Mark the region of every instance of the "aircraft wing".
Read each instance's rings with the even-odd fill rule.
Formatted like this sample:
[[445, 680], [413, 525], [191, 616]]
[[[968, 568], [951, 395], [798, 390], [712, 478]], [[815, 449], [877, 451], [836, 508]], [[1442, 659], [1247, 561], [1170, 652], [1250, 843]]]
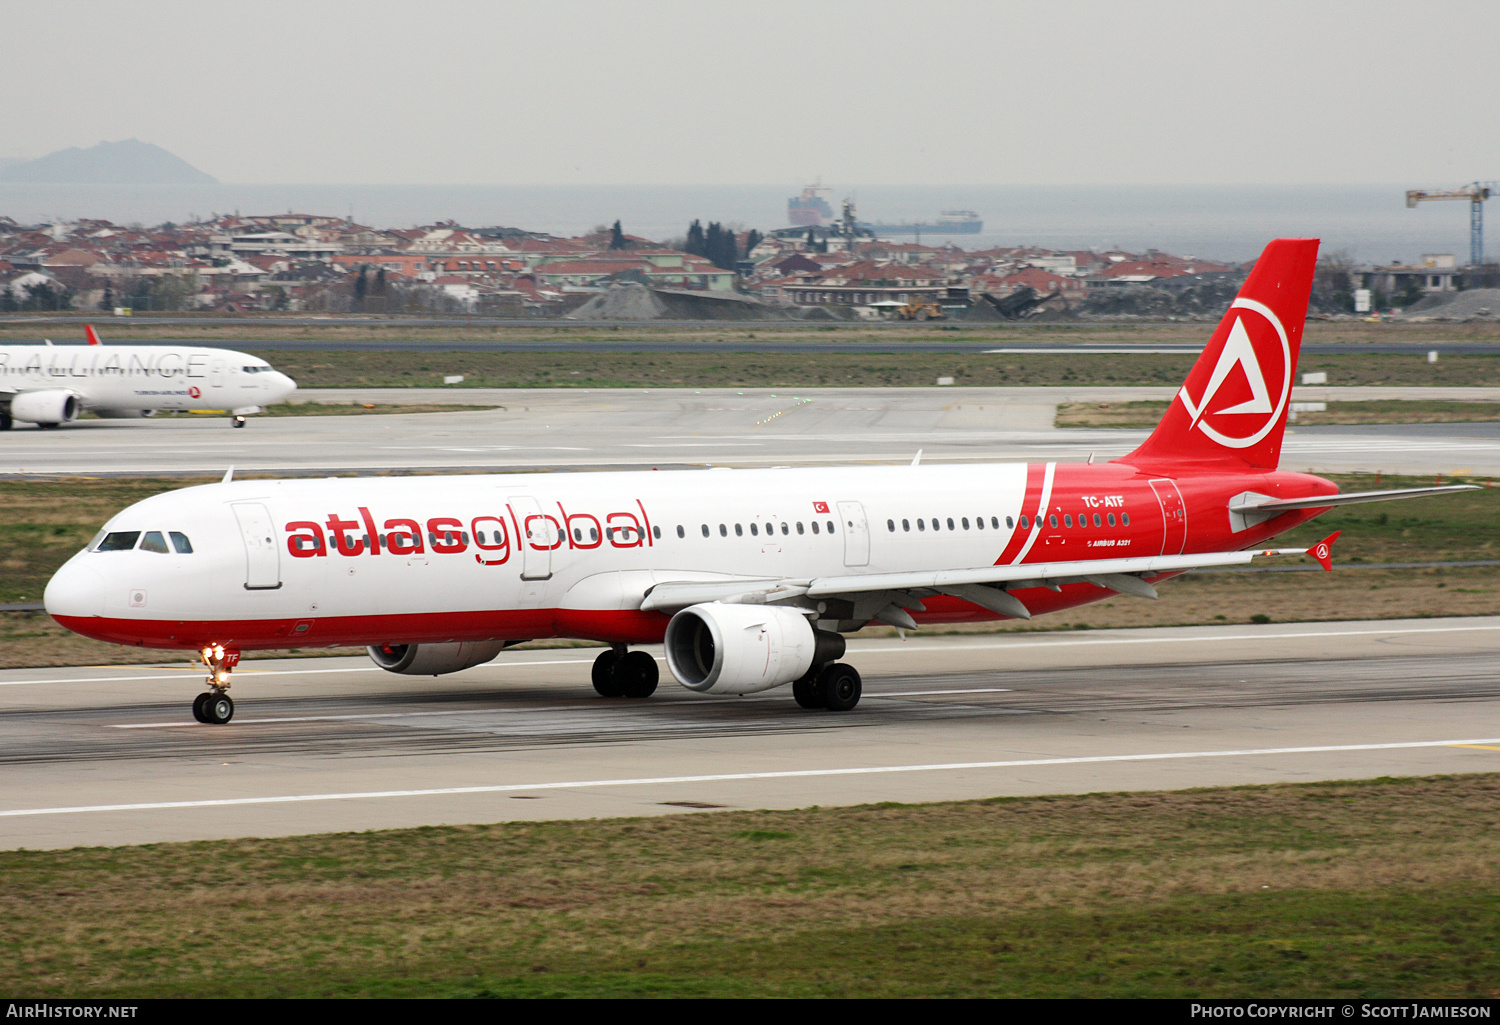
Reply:
[[821, 598], [853, 599], [858, 606], [878, 605], [853, 618], [877, 618], [901, 626], [916, 626], [903, 609], [922, 611], [921, 598], [945, 593], [1013, 618], [1032, 618], [1028, 608], [1010, 592], [1040, 587], [1056, 589], [1065, 584], [1089, 583], [1118, 593], [1150, 598], [1158, 597], [1156, 591], [1144, 578], [1190, 570], [1248, 564], [1255, 558], [1291, 555], [1311, 555], [1327, 568], [1331, 568], [1331, 546], [1338, 533], [1310, 548], [1285, 548], [1002, 565], [947, 570], [857, 574], [798, 579], [691, 582], [665, 582], [650, 589], [641, 605], [642, 610], [674, 611], [701, 602], [719, 601], [737, 604], [793, 604]]
[[1328, 495], [1297, 499], [1273, 499], [1266, 496], [1248, 495], [1230, 505], [1229, 510], [1233, 513], [1278, 513], [1292, 510], [1335, 507], [1344, 505], [1416, 498], [1469, 490], [1479, 490], [1477, 485], [1450, 485], [1408, 489], [1400, 489]]

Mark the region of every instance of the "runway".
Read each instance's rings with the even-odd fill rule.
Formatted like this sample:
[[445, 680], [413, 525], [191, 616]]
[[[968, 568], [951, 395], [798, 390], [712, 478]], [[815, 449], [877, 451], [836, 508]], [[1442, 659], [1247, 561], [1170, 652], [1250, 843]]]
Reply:
[[[1057, 402], [1113, 402], [1172, 397], [1173, 388], [943, 388], [903, 389], [345, 389], [299, 392], [300, 401], [439, 401], [496, 405], [494, 410], [454, 413], [258, 418], [241, 430], [229, 429], [227, 419], [85, 420], [51, 431], [23, 427], [0, 435], [0, 474], [221, 474], [231, 465], [241, 472], [298, 474], [438, 470], [505, 470], [906, 463], [921, 449], [925, 461], [1020, 461], [1108, 459], [1130, 452], [1148, 432], [1135, 430], [1057, 430], [1051, 425]], [[1500, 423], [1381, 427], [1290, 427], [1283, 447], [1282, 468], [1320, 472], [1500, 474]], [[1313, 388], [1295, 390], [1293, 399], [1431, 397], [1430, 392], [1455, 400], [1497, 400], [1500, 389]]]
[[202, 674], [183, 665], [0, 671], [0, 759], [7, 784], [0, 798], [0, 848], [41, 848], [368, 829], [464, 822], [667, 814], [719, 808], [773, 808], [1500, 770], [1500, 617], [957, 636], [854, 642], [846, 659], [865, 675], [865, 699], [848, 715], [799, 710], [785, 689], [747, 698], [703, 698], [664, 678], [656, 695], [645, 701], [599, 699], [587, 683], [594, 649], [517, 650], [486, 666], [439, 679], [386, 674], [362, 659], [287, 659], [247, 662], [235, 675], [236, 718], [226, 728], [197, 725], [187, 709]]

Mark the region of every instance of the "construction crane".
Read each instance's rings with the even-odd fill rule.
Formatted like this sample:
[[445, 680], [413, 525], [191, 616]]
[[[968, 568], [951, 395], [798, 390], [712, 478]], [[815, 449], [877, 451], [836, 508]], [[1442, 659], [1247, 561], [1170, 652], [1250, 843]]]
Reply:
[[1471, 264], [1476, 267], [1481, 266], [1484, 262], [1483, 227], [1483, 204], [1491, 195], [1492, 190], [1500, 192], [1500, 181], [1477, 181], [1456, 189], [1446, 190], [1407, 190], [1406, 195], [1406, 208], [1415, 208], [1419, 202], [1441, 200], [1465, 200], [1470, 202], [1470, 226]]

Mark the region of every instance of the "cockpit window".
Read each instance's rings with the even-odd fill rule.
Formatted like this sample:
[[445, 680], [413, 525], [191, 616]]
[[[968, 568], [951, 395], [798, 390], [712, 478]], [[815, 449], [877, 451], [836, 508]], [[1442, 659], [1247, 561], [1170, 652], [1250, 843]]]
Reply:
[[183, 533], [175, 531], [170, 531], [169, 535], [177, 553], [182, 554], [191, 554], [193, 550], [191, 543], [187, 536]]
[[129, 550], [134, 548], [140, 536], [140, 531], [115, 531], [107, 534], [95, 550], [100, 552]]
[[165, 554], [169, 552], [164, 536], [160, 531], [149, 531], [144, 536], [140, 545], [141, 550], [156, 553]]

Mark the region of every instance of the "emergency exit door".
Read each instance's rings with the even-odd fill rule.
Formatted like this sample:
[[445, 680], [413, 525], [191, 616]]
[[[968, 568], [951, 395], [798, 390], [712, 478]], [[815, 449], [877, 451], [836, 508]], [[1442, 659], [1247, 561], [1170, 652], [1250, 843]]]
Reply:
[[845, 565], [850, 567], [865, 566], [869, 564], [870, 541], [865, 512], [861, 503], [852, 501], [841, 501], [836, 504], [843, 525], [845, 560]]

